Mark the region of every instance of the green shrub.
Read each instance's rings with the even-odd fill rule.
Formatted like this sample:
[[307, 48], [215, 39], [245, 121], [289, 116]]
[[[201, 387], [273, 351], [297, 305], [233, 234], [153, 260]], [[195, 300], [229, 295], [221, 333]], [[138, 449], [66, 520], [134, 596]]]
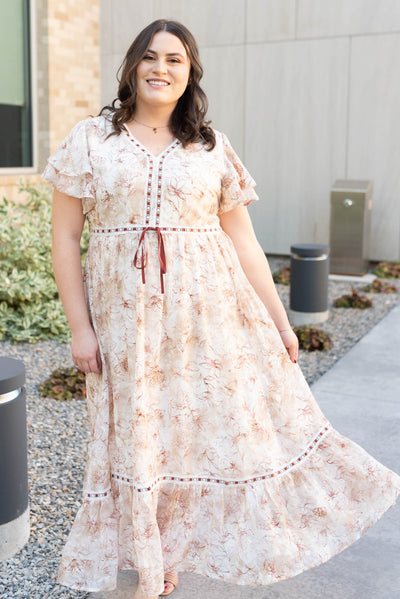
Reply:
[[[0, 340], [34, 343], [38, 341], [53, 338], [66, 342], [70, 339], [70, 330], [58, 294], [53, 273], [51, 251], [51, 208], [50, 189], [46, 187], [37, 188], [28, 185], [20, 187], [20, 191], [27, 193], [27, 200], [20, 202], [7, 201], [4, 197], [0, 209]], [[81, 251], [83, 264], [87, 248], [89, 234], [85, 223]]]
[[368, 284], [361, 289], [365, 292], [376, 293], [395, 293], [398, 291], [398, 287], [387, 282], [379, 279], [375, 279], [372, 283]]
[[49, 378], [39, 384], [39, 392], [44, 397], [57, 399], [62, 401], [72, 399], [81, 400], [86, 398], [86, 387], [85, 374], [76, 367], [63, 368], [60, 368], [52, 372]]
[[383, 278], [400, 278], [400, 261], [388, 261], [384, 262], [380, 262], [372, 271], [376, 276]]
[[290, 284], [290, 266], [286, 266], [280, 269], [279, 269], [272, 274], [274, 282], [279, 284], [288, 285]]
[[372, 301], [367, 297], [362, 295], [352, 286], [350, 294], [345, 294], [340, 297], [335, 299], [333, 303], [334, 307], [353, 308], [360, 309], [364, 309], [368, 308], [372, 306]]
[[332, 341], [329, 335], [320, 328], [309, 325], [302, 325], [304, 326], [294, 327], [293, 329], [299, 341], [299, 348], [308, 351], [321, 351], [330, 349], [332, 346]]

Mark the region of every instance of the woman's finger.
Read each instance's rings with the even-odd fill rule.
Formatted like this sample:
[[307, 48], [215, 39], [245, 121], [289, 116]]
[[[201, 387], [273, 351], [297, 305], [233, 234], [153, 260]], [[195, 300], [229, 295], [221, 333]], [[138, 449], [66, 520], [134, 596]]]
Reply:
[[90, 360], [90, 361], [88, 365], [89, 367], [89, 371], [87, 372], [99, 373], [99, 368], [97, 360], [97, 355]]
[[297, 361], [298, 355], [298, 349], [296, 345], [291, 345], [287, 348], [288, 350], [289, 356], [292, 361], [295, 362]]
[[79, 359], [73, 360], [76, 367], [80, 370], [85, 374], [90, 373], [88, 372], [93, 372], [100, 373], [99, 366], [97, 355], [96, 354], [93, 358], [83, 359]]
[[87, 361], [82, 361], [81, 364], [81, 370], [85, 375], [87, 372]]
[[96, 356], [98, 368], [100, 374], [102, 371], [102, 363], [100, 353], [98, 350]]

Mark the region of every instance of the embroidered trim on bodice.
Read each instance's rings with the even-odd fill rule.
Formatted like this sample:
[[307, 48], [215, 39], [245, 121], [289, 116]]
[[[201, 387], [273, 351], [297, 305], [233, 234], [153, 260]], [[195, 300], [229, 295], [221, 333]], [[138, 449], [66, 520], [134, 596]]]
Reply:
[[[147, 264], [147, 251], [145, 245], [145, 235], [147, 231], [154, 230], [157, 232], [158, 246], [158, 252], [160, 267], [160, 281], [161, 293], [164, 294], [164, 285], [163, 276], [166, 272], [166, 262], [163, 238], [159, 224], [160, 220], [162, 189], [162, 174], [164, 162], [166, 158], [181, 142], [177, 139], [156, 158], [142, 145], [135, 140], [129, 130], [125, 127], [126, 133], [130, 141], [142, 152], [146, 155], [148, 163], [148, 171], [146, 191], [145, 225], [141, 234], [133, 261], [133, 265], [142, 270], [142, 283], [145, 284], [145, 268]], [[151, 211], [153, 190], [154, 166], [155, 161], [158, 163], [157, 173], [155, 182], [156, 188], [156, 204], [155, 225], [150, 226]], [[102, 232], [103, 230], [97, 228], [96, 232]]]

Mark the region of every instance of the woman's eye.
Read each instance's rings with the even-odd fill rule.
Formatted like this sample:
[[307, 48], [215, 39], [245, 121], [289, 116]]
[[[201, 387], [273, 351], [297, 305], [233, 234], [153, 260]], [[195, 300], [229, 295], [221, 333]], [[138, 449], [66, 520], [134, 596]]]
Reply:
[[[155, 58], [154, 56], [150, 55], [146, 55], [142, 58], [145, 60], [154, 60]], [[169, 59], [169, 62], [175, 63], [179, 63], [180, 62], [179, 59], [174, 58], [170, 58], [172, 59]]]

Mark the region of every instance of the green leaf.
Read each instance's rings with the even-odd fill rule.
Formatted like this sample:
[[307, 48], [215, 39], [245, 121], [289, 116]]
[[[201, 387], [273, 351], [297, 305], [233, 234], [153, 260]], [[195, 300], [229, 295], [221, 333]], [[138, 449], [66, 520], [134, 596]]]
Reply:
[[[70, 330], [59, 297], [53, 273], [51, 245], [52, 241], [51, 214], [51, 189], [48, 185], [35, 187], [21, 183], [19, 190], [27, 196], [23, 201], [17, 202], [3, 198], [0, 208], [0, 340], [34, 343], [40, 340], [56, 338], [64, 343], [70, 340]], [[85, 260], [89, 239], [88, 225], [86, 220], [81, 242], [82, 256], [82, 264]]]

